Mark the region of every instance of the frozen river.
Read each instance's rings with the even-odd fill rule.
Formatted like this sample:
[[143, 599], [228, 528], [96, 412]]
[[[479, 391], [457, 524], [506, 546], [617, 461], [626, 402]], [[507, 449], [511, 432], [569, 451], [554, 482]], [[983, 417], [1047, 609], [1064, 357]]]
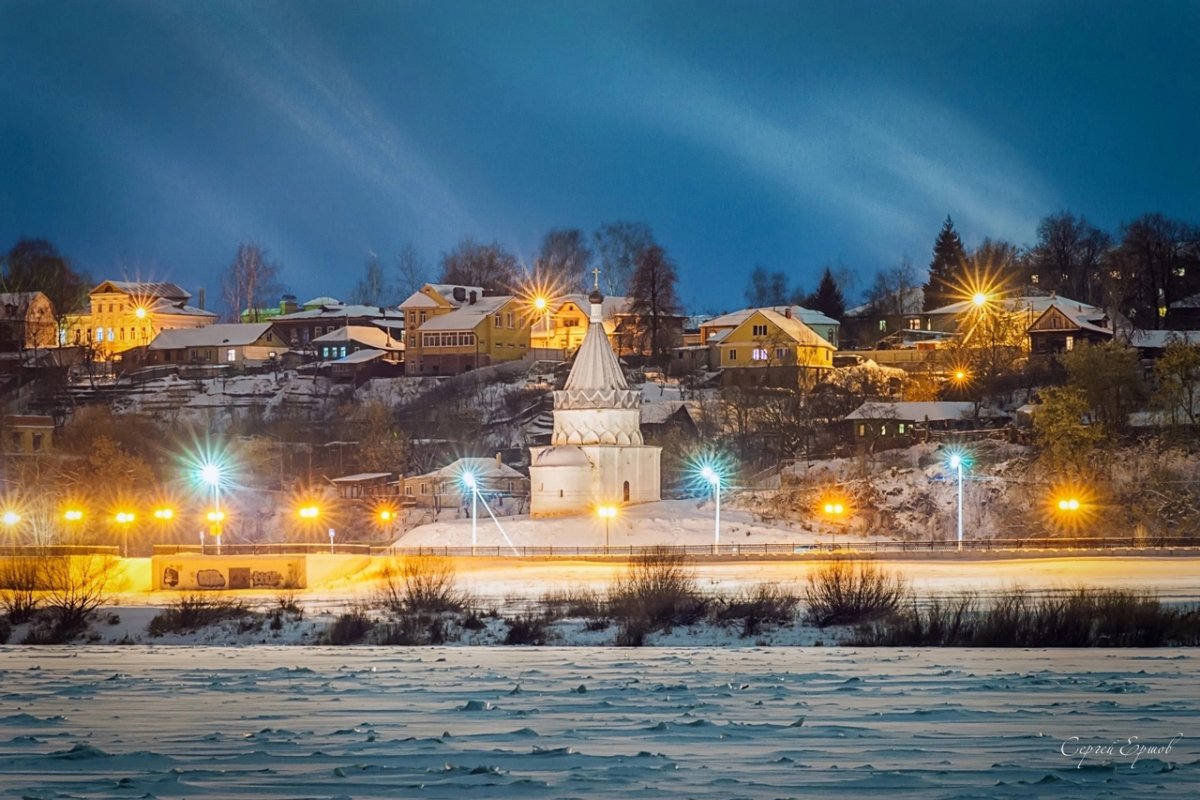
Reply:
[[[344, 798], [389, 797], [472, 798], [693, 798], [858, 797], [879, 792], [894, 798], [1196, 797], [1200, 786], [1200, 654], [1185, 650], [1066, 650], [704, 649], [670, 650], [463, 648], [8, 648], [0, 648], [0, 791], [5, 798]], [[1171, 748], [1169, 752], [1137, 756], [1136, 745]], [[1079, 755], [1087, 746], [1109, 748], [1111, 753]]]

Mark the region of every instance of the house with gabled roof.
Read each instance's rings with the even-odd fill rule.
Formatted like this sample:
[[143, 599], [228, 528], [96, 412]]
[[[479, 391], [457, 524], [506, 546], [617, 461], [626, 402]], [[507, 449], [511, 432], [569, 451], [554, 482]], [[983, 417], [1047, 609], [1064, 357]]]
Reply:
[[[1060, 298], [1048, 303], [1029, 325], [1026, 331], [1030, 344], [1030, 352], [1034, 355], [1051, 355], [1071, 351], [1080, 343], [1102, 343], [1112, 340], [1115, 332], [1113, 322], [1104, 310], [1090, 305]], [[1126, 323], [1123, 327], [1131, 327]]]
[[146, 349], [147, 364], [204, 365], [209, 366], [222, 365], [233, 368], [255, 367], [277, 362], [288, 348], [271, 322], [258, 323], [232, 323], [211, 325], [203, 328], [165, 330], [159, 333]]
[[66, 345], [86, 345], [91, 347], [100, 359], [107, 360], [134, 348], [145, 347], [163, 331], [206, 327], [218, 321], [215, 313], [189, 304], [191, 294], [174, 283], [106, 280], [92, 289], [89, 295], [89, 313], [71, 316], [62, 342]]
[[454, 375], [477, 368], [524, 358], [530, 351], [530, 316], [519, 298], [507, 295], [485, 297], [481, 288], [428, 283], [400, 304], [406, 318], [406, 375]]
[[[722, 382], [727, 385], [794, 387], [812, 382], [824, 371], [831, 369], [835, 346], [794, 315], [794, 307], [748, 309], [732, 326], [723, 323], [713, 326], [706, 323], [701, 326], [702, 336], [708, 334], [702, 347], [706, 349], [707, 369], [721, 371]], [[681, 362], [696, 356], [695, 348], [682, 347], [675, 350], [675, 359]]]

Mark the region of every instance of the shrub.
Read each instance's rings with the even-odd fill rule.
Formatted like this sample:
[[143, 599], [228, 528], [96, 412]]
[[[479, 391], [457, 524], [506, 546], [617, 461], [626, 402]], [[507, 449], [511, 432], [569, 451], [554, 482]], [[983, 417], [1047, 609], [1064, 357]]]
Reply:
[[714, 614], [716, 621], [726, 623], [738, 621], [742, 623], [742, 637], [757, 635], [763, 624], [788, 624], [794, 620], [799, 597], [774, 583], [760, 583], [753, 589], [726, 599], [720, 602]]
[[343, 646], [361, 642], [374, 627], [373, 621], [368, 617], [365, 609], [356, 607], [345, 613], [339, 615], [326, 631], [326, 639], [329, 645]]
[[520, 616], [507, 620], [509, 627], [503, 643], [507, 645], [544, 645], [548, 637], [548, 619], [542, 616], [528, 615], [530, 616]]
[[861, 629], [852, 643], [862, 645], [907, 646], [1068, 647], [1115, 646], [1149, 647], [1200, 644], [1200, 614], [1195, 610], [1169, 609], [1149, 593], [1120, 590], [1078, 588], [1062, 595], [1052, 595], [1036, 598], [1018, 587], [998, 597], [988, 606], [981, 609], [975, 596], [970, 594], [949, 601], [935, 598], [922, 607], [913, 602], [873, 627]]
[[807, 606], [806, 619], [821, 628], [833, 625], [858, 624], [895, 612], [906, 593], [904, 582], [870, 562], [857, 562], [842, 559], [825, 562], [810, 573], [804, 597]]
[[42, 577], [38, 559], [33, 557], [11, 557], [0, 562], [0, 606], [6, 611], [9, 621], [13, 624], [20, 624], [28, 621], [32, 618], [38, 607], [37, 591], [41, 586]]
[[656, 547], [643, 552], [631, 561], [624, 576], [620, 578], [610, 592], [609, 607], [612, 616], [623, 622], [638, 621], [647, 629], [666, 628], [675, 625], [690, 625], [702, 618], [707, 610], [707, 602], [697, 590], [693, 571], [684, 555], [662, 547]]
[[397, 615], [415, 612], [432, 612], [461, 611], [468, 603], [468, 596], [457, 587], [454, 563], [450, 558], [431, 556], [413, 556], [388, 563], [381, 572], [382, 584], [376, 599], [378, 605]]
[[109, 555], [89, 554], [85, 555], [42, 557], [40, 563], [42, 584], [45, 588], [44, 601], [51, 615], [51, 623], [58, 632], [58, 636], [66, 637], [86, 627], [88, 617], [99, 607], [109, 602], [119, 560]]
[[544, 593], [539, 602], [543, 609], [543, 614], [549, 619], [575, 618], [594, 619], [606, 616], [605, 602], [598, 593], [589, 589], [576, 587], [565, 591], [557, 591]]
[[275, 597], [277, 609], [280, 613], [286, 613], [290, 614], [297, 620], [302, 619], [303, 615], [303, 610], [297, 600], [297, 595], [295, 589], [285, 589], [277, 592]]
[[177, 599], [152, 619], [148, 627], [148, 633], [152, 636], [161, 636], [167, 633], [182, 633], [192, 631], [231, 619], [243, 620], [252, 613], [244, 602], [216, 595], [188, 594]]

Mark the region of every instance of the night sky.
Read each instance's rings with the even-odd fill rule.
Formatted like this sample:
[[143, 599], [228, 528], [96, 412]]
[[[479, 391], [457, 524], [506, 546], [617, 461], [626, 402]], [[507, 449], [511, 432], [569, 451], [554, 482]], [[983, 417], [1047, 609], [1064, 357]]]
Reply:
[[410, 241], [432, 265], [463, 236], [502, 243], [528, 262], [545, 230], [627, 219], [646, 221], [680, 267], [682, 299], [696, 312], [737, 307], [753, 264], [785, 270], [810, 290], [825, 263], [860, 275], [855, 300], [875, 270], [909, 257], [923, 270], [943, 218], [950, 213], [969, 247], [987, 235], [1031, 244], [1040, 217], [1067, 208], [1110, 230], [1139, 213], [1158, 211], [1200, 223], [1200, 3], [909, 2], [751, 3], [490, 2], [0, 2], [0, 249], [25, 236], [47, 237], [96, 277], [151, 277], [213, 292], [239, 241], [258, 241], [282, 265], [284, 279], [298, 295], [347, 294], [373, 252], [387, 263]]

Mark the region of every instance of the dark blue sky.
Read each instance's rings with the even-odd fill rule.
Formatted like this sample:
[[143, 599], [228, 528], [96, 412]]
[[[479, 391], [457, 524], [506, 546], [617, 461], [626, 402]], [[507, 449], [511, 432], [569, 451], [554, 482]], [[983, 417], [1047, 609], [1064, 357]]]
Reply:
[[528, 260], [545, 230], [627, 219], [647, 221], [680, 266], [682, 299], [695, 311], [736, 307], [754, 263], [785, 270], [809, 289], [826, 263], [853, 270], [865, 285], [874, 271], [908, 256], [923, 269], [944, 215], [951, 214], [969, 246], [987, 235], [1032, 243], [1038, 218], [1066, 207], [1110, 229], [1144, 211], [1200, 219], [1200, 3], [908, 2], [751, 3], [643, 2], [336, 2], [0, 2], [0, 247], [24, 235], [48, 237], [97, 277], [140, 276], [213, 289], [240, 240], [259, 241], [283, 265], [285, 281], [300, 295], [347, 294], [371, 252], [390, 262], [408, 241], [432, 264], [462, 236], [500, 241]]

